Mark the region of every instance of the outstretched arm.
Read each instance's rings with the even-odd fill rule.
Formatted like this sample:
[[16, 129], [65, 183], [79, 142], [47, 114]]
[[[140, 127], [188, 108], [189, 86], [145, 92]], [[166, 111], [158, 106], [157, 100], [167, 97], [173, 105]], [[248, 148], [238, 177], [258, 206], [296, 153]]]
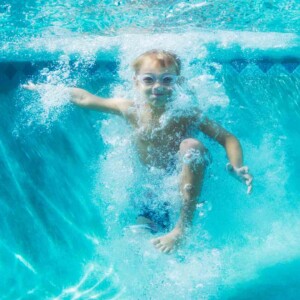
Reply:
[[70, 88], [69, 91], [71, 97], [71, 101], [75, 104], [84, 108], [96, 110], [109, 113], [121, 115], [129, 106], [131, 102], [128, 100], [121, 98], [104, 98], [94, 95], [90, 93], [85, 90], [78, 88]]
[[[131, 101], [121, 98], [104, 98], [94, 95], [83, 89], [79, 88], [66, 88], [66, 93], [69, 93], [71, 102], [81, 107], [100, 111], [119, 115], [123, 115], [128, 108], [131, 104]], [[44, 86], [42, 85], [38, 85], [30, 82], [22, 87], [28, 90], [37, 91]]]
[[251, 193], [252, 189], [252, 182], [253, 178], [249, 171], [247, 166], [243, 166], [243, 153], [241, 145], [238, 139], [232, 134], [227, 131], [222, 127], [215, 122], [207, 118], [204, 118], [200, 125], [199, 129], [204, 133], [216, 141], [223, 146], [226, 152], [229, 162], [226, 167], [228, 172], [229, 172], [237, 178], [242, 181], [248, 186], [247, 193]]

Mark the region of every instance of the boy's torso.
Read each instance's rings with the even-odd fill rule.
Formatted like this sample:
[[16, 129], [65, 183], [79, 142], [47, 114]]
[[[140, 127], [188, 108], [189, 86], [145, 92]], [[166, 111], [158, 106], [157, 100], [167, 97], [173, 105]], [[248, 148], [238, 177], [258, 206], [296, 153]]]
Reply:
[[199, 115], [195, 112], [189, 115], [184, 114], [184, 115], [177, 114], [173, 116], [166, 118], [165, 111], [156, 115], [149, 109], [145, 107], [136, 107], [132, 110], [132, 106], [125, 115], [126, 118], [135, 130], [135, 141], [140, 158], [143, 163], [160, 168], [168, 168], [170, 163], [174, 161], [174, 158], [178, 152], [180, 144], [183, 139], [190, 137], [191, 131], [198, 119]]

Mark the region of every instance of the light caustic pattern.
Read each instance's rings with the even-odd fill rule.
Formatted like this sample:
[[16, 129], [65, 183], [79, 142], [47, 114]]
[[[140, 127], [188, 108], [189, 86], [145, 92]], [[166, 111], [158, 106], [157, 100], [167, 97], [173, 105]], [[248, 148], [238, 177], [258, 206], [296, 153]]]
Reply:
[[295, 0], [286, 1], [282, 0], [262, 0], [250, 1], [236, 0], [229, 3], [222, 0], [206, 0], [173, 1], [169, 2], [160, 0], [152, 1], [120, 0], [102, 1], [98, 0], [80, 1], [69, 0], [65, 1], [60, 0], [42, 1], [27, 1], [22, 7], [17, 0], [3, 0], [0, 5], [0, 22], [8, 26], [8, 30], [4, 34], [4, 41], [14, 41], [14, 35], [26, 36], [41, 36], [41, 32], [64, 37], [67, 31], [112, 36], [122, 33], [186, 31], [197, 28], [217, 30], [237, 30], [261, 32], [299, 32], [299, 2]]
[[[170, 200], [174, 207], [174, 221], [180, 204], [177, 187], [178, 177], [155, 170], [147, 174], [139, 162], [131, 141], [132, 130], [118, 117], [104, 116], [67, 105], [67, 99], [61, 98], [55, 89], [36, 97], [32, 106], [31, 95], [21, 89], [13, 96], [18, 101], [15, 111], [1, 102], [4, 111], [9, 111], [14, 118], [14, 123], [7, 118], [6, 128], [2, 123], [1, 162], [7, 172], [3, 174], [3, 215], [1, 219], [4, 234], [1, 239], [4, 266], [1, 276], [5, 285], [13, 286], [9, 291], [1, 286], [8, 299], [17, 299], [27, 294], [33, 299], [115, 299], [205, 299], [230, 297], [240, 299], [245, 295], [255, 293], [261, 298], [272, 299], [273, 291], [279, 296], [285, 292], [293, 300], [299, 263], [299, 206], [296, 201], [298, 192], [295, 180], [297, 157], [291, 149], [297, 147], [295, 127], [299, 125], [299, 112], [296, 99], [300, 84], [298, 75], [277, 72], [263, 74], [253, 67], [238, 75], [216, 63], [213, 74], [201, 63], [209, 54], [209, 45], [199, 44], [191, 49], [192, 38], [187, 44], [179, 42], [182, 36], [164, 35], [163, 42], [167, 49], [175, 51], [182, 57], [184, 69], [183, 74], [192, 90], [188, 97], [183, 91], [178, 91], [179, 100], [170, 109], [176, 114], [183, 105], [198, 105], [209, 116], [237, 135], [242, 143], [246, 162], [255, 177], [254, 192], [247, 197], [245, 187], [228, 175], [225, 170], [226, 160], [224, 150], [200, 134], [198, 136], [210, 150], [212, 163], [207, 172], [202, 195], [205, 205], [197, 209], [193, 229], [185, 244], [177, 253], [167, 256], [156, 251], [149, 242], [153, 235], [127, 227], [133, 223], [136, 215], [129, 207], [129, 198], [139, 196], [139, 185], [152, 185], [159, 194], [159, 200]], [[142, 51], [161, 46], [162, 39], [149, 36], [141, 43], [137, 36], [119, 40], [121, 62], [118, 83], [110, 87], [110, 94], [133, 96], [129, 62]], [[71, 78], [66, 57], [62, 57], [56, 71], [45, 70], [35, 79], [45, 83], [80, 84], [83, 77]], [[89, 90], [104, 95], [109, 94], [106, 86]], [[88, 53], [86, 71], [90, 68], [91, 53]], [[192, 63], [195, 57], [201, 58], [200, 62]], [[7, 126], [14, 135], [7, 134]], [[274, 289], [266, 289], [270, 284]]]

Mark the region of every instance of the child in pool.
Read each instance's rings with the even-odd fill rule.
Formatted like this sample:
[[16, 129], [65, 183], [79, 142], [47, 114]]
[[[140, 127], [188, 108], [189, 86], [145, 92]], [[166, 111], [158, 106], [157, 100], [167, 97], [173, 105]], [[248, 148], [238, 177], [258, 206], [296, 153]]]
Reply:
[[[179, 218], [174, 228], [168, 232], [152, 240], [153, 245], [159, 250], [165, 253], [172, 251], [183, 239], [192, 222], [193, 216], [200, 193], [206, 167], [208, 162], [206, 149], [202, 142], [189, 135], [189, 128], [196, 125], [198, 129], [216, 141], [224, 147], [228, 158], [227, 170], [247, 185], [249, 194], [252, 189], [252, 177], [248, 171], [248, 167], [243, 166], [243, 157], [241, 145], [236, 137], [211, 120], [202, 116], [200, 111], [195, 110], [189, 115], [176, 116], [162, 126], [159, 120], [168, 109], [167, 105], [174, 97], [174, 87], [181, 84], [182, 79], [180, 75], [181, 67], [180, 59], [173, 53], [167, 51], [151, 50], [141, 55], [133, 62], [134, 76], [134, 84], [139, 94], [139, 102], [122, 98], [112, 98], [106, 99], [91, 94], [81, 88], [70, 88], [69, 90], [72, 102], [80, 107], [92, 109], [107, 113], [119, 115], [125, 118], [136, 132], [135, 141], [141, 163], [146, 165], [165, 169], [169, 168], [172, 162], [178, 153], [181, 161], [180, 185], [179, 186], [182, 203]], [[155, 226], [153, 212], [138, 216], [137, 223], [151, 226]], [[36, 90], [38, 86], [30, 83], [24, 88], [31, 90]]]

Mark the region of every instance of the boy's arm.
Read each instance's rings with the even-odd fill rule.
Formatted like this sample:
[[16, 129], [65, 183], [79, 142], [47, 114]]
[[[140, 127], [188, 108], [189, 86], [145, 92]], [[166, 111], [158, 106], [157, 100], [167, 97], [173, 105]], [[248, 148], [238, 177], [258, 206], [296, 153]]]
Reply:
[[241, 145], [238, 139], [232, 134], [227, 131], [222, 127], [215, 122], [207, 118], [204, 118], [199, 127], [200, 130], [223, 146], [225, 150], [230, 163], [226, 167], [229, 172], [240, 180], [244, 182], [248, 187], [247, 193], [250, 193], [252, 190], [252, 182], [253, 178], [249, 171], [247, 166], [243, 166], [243, 153]]
[[[70, 101], [75, 104], [83, 108], [92, 109], [104, 112], [121, 115], [125, 113], [131, 103], [131, 101], [121, 98], [104, 98], [96, 96], [83, 89], [79, 88], [64, 88], [66, 93], [70, 94]], [[33, 91], [38, 91], [43, 88], [43, 84], [34, 84], [30, 82], [22, 87], [26, 89]]]
[[69, 93], [71, 98], [71, 102], [81, 107], [100, 111], [115, 114], [122, 115], [127, 110], [131, 103], [132, 102], [123, 98], [104, 98], [94, 95], [90, 93], [85, 90], [78, 88], [69, 88]]
[[232, 166], [237, 167], [237, 168], [242, 167], [243, 163], [243, 154], [242, 149], [240, 143], [236, 137], [227, 131], [217, 123], [207, 118], [204, 118], [200, 125], [199, 129], [205, 134], [216, 141], [223, 146], [226, 152], [228, 158]]

